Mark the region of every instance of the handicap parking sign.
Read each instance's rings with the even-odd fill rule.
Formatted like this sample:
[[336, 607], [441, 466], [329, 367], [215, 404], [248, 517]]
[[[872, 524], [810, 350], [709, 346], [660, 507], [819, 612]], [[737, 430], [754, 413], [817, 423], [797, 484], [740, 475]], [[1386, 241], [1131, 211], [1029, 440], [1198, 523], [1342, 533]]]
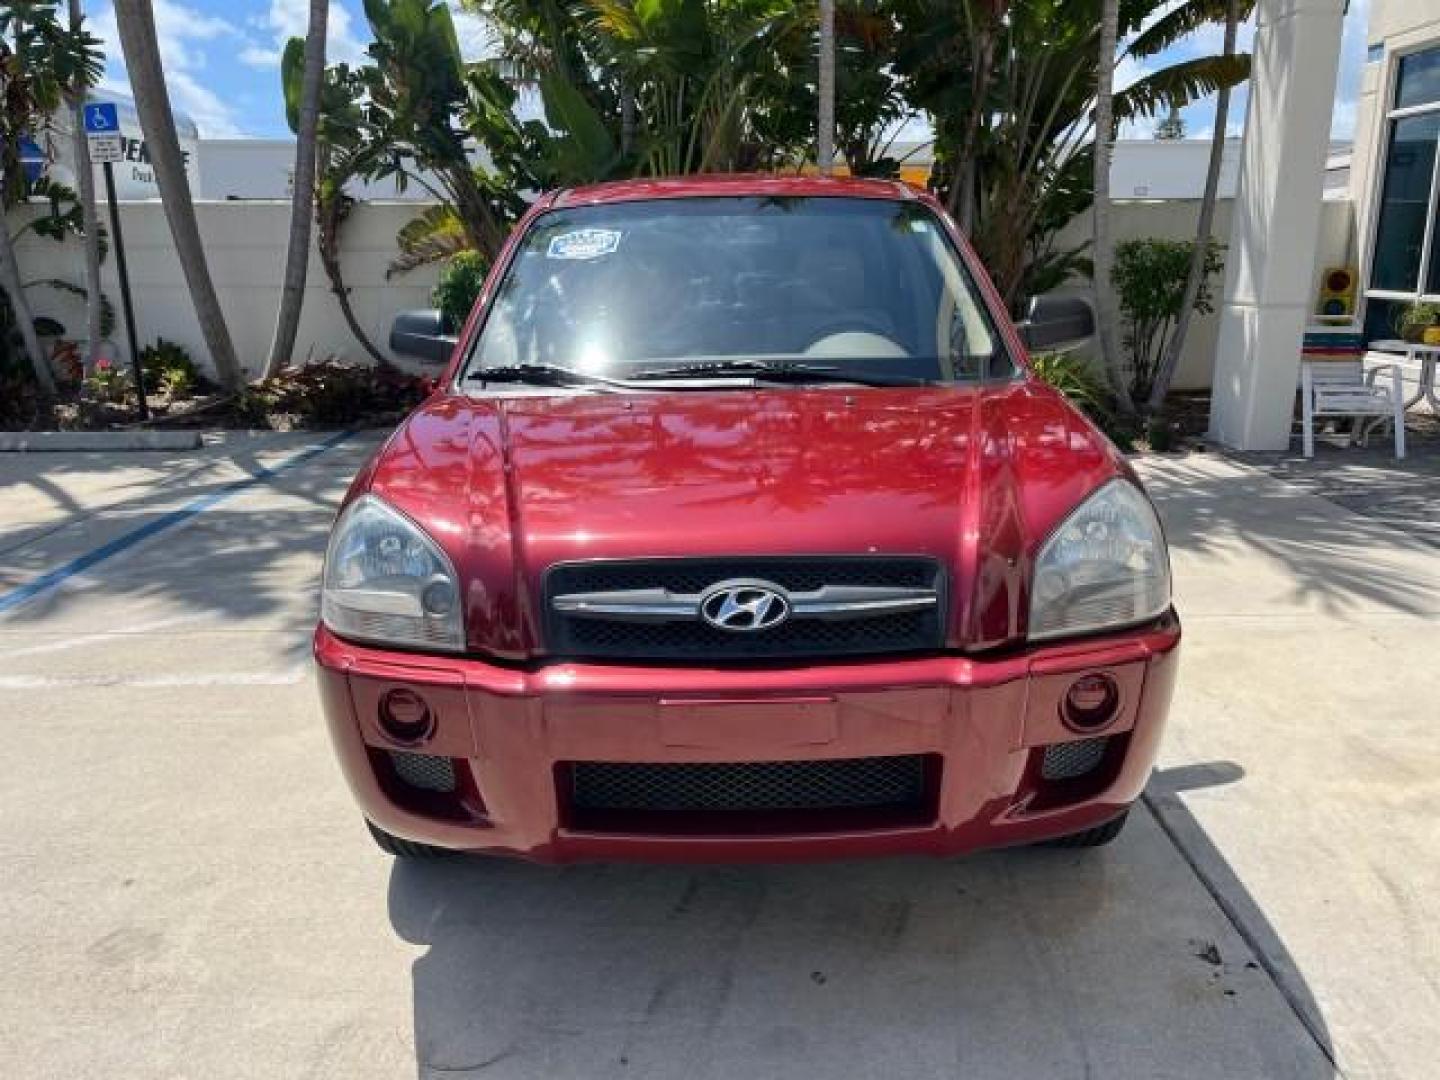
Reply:
[[112, 103], [87, 103], [84, 110], [84, 127], [87, 134], [111, 134], [118, 133], [120, 129], [117, 104]]

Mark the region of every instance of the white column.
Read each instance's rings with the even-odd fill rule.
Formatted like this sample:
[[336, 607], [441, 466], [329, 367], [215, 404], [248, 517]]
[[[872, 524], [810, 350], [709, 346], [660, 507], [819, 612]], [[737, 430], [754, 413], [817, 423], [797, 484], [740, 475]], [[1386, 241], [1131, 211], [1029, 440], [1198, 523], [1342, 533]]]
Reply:
[[1276, 452], [1288, 446], [1304, 325], [1314, 304], [1315, 265], [1325, 162], [1334, 103], [1344, 0], [1259, 0], [1245, 133], [1229, 250], [1214, 377], [1210, 435], [1224, 445], [1248, 451]]

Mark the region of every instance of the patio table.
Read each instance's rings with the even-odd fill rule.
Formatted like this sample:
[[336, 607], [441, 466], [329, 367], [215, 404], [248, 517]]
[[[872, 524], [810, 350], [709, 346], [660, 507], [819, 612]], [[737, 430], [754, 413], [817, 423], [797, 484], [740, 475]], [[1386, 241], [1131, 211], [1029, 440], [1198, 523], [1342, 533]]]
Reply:
[[1436, 382], [1437, 361], [1440, 361], [1440, 345], [1409, 342], [1397, 339], [1387, 339], [1371, 342], [1367, 348], [1374, 351], [1404, 355], [1410, 363], [1419, 363], [1420, 373], [1417, 393], [1404, 403], [1407, 410], [1425, 398], [1436, 413], [1440, 413], [1440, 397], [1437, 397]]

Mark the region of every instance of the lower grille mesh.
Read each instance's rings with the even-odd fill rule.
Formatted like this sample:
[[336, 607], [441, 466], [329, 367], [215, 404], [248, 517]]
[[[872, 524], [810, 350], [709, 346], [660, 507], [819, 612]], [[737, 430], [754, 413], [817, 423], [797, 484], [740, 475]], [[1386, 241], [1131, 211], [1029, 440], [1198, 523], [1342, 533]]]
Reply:
[[1057, 780], [1072, 779], [1090, 773], [1100, 764], [1104, 757], [1108, 738], [1100, 737], [1052, 745], [1045, 749], [1041, 771], [1045, 780]]
[[456, 778], [452, 760], [448, 757], [409, 752], [392, 751], [389, 755], [397, 776], [410, 787], [432, 792], [449, 793], [456, 791]]
[[894, 807], [919, 807], [925, 796], [925, 758], [919, 755], [812, 761], [704, 764], [577, 763], [573, 767], [573, 803], [578, 809], [640, 811], [770, 811]]

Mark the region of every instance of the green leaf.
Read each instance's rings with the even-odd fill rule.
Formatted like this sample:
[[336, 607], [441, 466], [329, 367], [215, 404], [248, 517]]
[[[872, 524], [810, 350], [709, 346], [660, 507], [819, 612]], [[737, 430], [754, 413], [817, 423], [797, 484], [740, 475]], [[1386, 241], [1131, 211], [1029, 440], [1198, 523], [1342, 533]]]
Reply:
[[1231, 56], [1218, 55], [1181, 62], [1146, 76], [1114, 96], [1114, 114], [1117, 121], [1142, 117], [1152, 117], [1171, 108], [1181, 108], [1193, 101], [1212, 95], [1223, 86], [1236, 86], [1250, 77], [1251, 57], [1247, 52]]
[[286, 120], [292, 132], [299, 132], [299, 114], [302, 95], [305, 43], [302, 37], [292, 37], [287, 40], [283, 51], [281, 65], [281, 74]]
[[617, 156], [615, 144], [605, 123], [590, 104], [571, 83], [557, 73], [551, 72], [542, 76], [540, 86], [547, 124], [560, 135], [552, 142], [552, 165], [561, 176], [561, 182], [572, 183], [606, 176], [615, 163]]

